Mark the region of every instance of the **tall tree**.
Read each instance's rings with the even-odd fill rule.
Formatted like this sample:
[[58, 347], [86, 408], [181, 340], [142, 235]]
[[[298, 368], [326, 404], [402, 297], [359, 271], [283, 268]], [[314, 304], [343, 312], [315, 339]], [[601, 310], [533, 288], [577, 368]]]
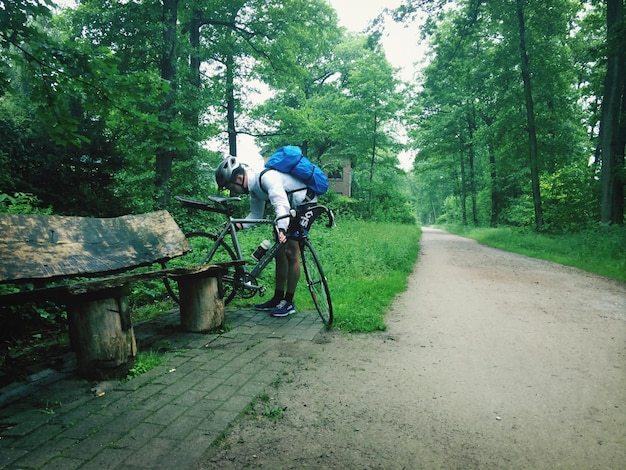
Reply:
[[224, 133], [227, 137], [230, 154], [236, 154], [236, 137], [242, 132], [258, 135], [259, 130], [250, 125], [245, 110], [245, 96], [252, 91], [251, 83], [260, 79], [276, 89], [293, 87], [295, 83], [312, 76], [316, 64], [331, 48], [339, 33], [334, 12], [328, 5], [318, 0], [270, 0], [221, 0], [208, 5], [199, 3], [196, 13], [200, 30], [197, 55], [202, 59], [192, 66], [199, 68], [201, 62], [214, 73], [210, 85], [217, 95], [221, 95], [219, 106], [215, 103], [208, 114], [222, 120]]
[[[455, 142], [454, 153], [440, 155], [445, 159], [448, 154], [450, 161], [456, 163], [455, 174], [459, 174], [458, 193], [462, 223], [467, 223], [467, 199], [471, 200], [471, 210], [472, 222], [476, 225], [479, 220], [477, 201], [478, 197], [477, 173], [478, 125], [477, 117], [486, 114], [489, 92], [487, 87], [489, 75], [481, 70], [480, 64], [486, 60], [488, 43], [484, 38], [484, 22], [480, 17], [479, 3], [469, 2], [463, 10], [445, 15], [436, 29], [432, 30], [432, 45], [436, 54], [424, 72], [425, 92], [420, 94], [421, 105], [427, 119], [431, 120], [434, 126], [423, 136], [419, 125], [412, 133], [418, 140], [417, 146], [421, 151], [431, 146], [429, 142], [433, 137], [430, 131], [434, 129], [441, 137], [446, 136], [450, 142]], [[431, 158], [428, 152], [423, 157]], [[433, 141], [441, 143], [441, 138]], [[480, 105], [480, 114], [476, 109]]]
[[[532, 225], [540, 231], [546, 217], [542, 182], [566, 167], [587, 161], [585, 138], [580, 127], [581, 115], [578, 110], [568, 42], [579, 5], [569, 0], [557, 0], [547, 9], [543, 3], [535, 0], [461, 0], [445, 11], [431, 16], [424, 29], [432, 47], [432, 57], [424, 73], [417, 126], [413, 132], [418, 150], [417, 160], [449, 157], [458, 163], [451, 177], [461, 176], [458, 215], [464, 212], [463, 191], [476, 194], [476, 214], [488, 214], [492, 224], [498, 222]], [[547, 197], [549, 210], [547, 220], [552, 228], [561, 224], [562, 214], [558, 207], [567, 204], [566, 199], [551, 192]], [[461, 139], [464, 161], [452, 157], [452, 153], [436, 149], [450, 148], [453, 139]], [[482, 197], [481, 192], [490, 192], [490, 197]], [[420, 171], [425, 171], [429, 166], [419, 165]], [[468, 171], [460, 171], [462, 162]], [[432, 161], [433, 168], [441, 168]], [[472, 178], [472, 165], [476, 172]], [[447, 142], [440, 136], [448, 136]]]
[[626, 185], [626, 178], [624, 154], [626, 139], [626, 54], [624, 48], [626, 41], [626, 29], [624, 21], [624, 0], [607, 0], [607, 64], [602, 105], [601, 137], [600, 142], [602, 161], [601, 186], [602, 190], [601, 209], [601, 221], [605, 223], [624, 224], [624, 189]]
[[535, 228], [538, 232], [543, 230], [543, 215], [540, 185], [537, 138], [534, 103], [532, 91], [531, 76], [531, 69], [528, 56], [528, 52], [526, 40], [527, 32], [525, 22], [524, 4], [527, 0], [516, 0], [516, 9], [519, 32], [519, 50], [521, 62], [521, 73], [524, 89], [524, 96], [527, 120], [528, 146], [532, 192], [535, 221]]
[[[163, 31], [162, 48], [160, 66], [162, 80], [169, 85], [164, 94], [159, 113], [159, 121], [166, 126], [172, 125], [175, 119], [176, 111], [175, 105], [177, 84], [178, 36], [177, 32], [178, 14], [178, 0], [163, 0], [163, 13], [162, 17]], [[172, 173], [172, 163], [174, 159], [174, 149], [166, 142], [162, 142], [156, 151], [155, 209], [166, 209], [169, 205], [171, 194], [170, 180]]]

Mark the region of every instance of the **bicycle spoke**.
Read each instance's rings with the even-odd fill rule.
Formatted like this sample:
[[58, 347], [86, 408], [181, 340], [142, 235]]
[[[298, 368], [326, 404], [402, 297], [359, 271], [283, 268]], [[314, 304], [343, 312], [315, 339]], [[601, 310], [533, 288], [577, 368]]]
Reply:
[[308, 240], [305, 240], [301, 247], [301, 256], [306, 282], [316, 308], [322, 320], [328, 329], [331, 327], [333, 320], [333, 313], [331, 299], [326, 277], [324, 275], [322, 267], [319, 259]]
[[[227, 272], [222, 278], [223, 297], [225, 305], [228, 305], [233, 299], [237, 291], [237, 285], [243, 272], [243, 268], [240, 266], [236, 267], [230, 267]], [[207, 260], [207, 264], [234, 261], [238, 259], [232, 248], [222, 240], [220, 240], [217, 249], [211, 258]], [[212, 240], [216, 240], [216, 236], [212, 236]]]

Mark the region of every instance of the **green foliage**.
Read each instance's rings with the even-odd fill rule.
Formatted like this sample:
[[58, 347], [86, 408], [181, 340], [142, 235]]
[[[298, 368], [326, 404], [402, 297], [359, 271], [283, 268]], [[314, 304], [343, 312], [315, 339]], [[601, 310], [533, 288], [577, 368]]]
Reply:
[[258, 117], [259, 126], [275, 129], [276, 135], [262, 140], [274, 148], [289, 142], [302, 145], [308, 156], [326, 169], [350, 159], [353, 169], [353, 189], [356, 194], [355, 203], [350, 205], [356, 216], [377, 220], [410, 220], [412, 209], [404, 201], [400, 191], [394, 191], [405, 177], [397, 171], [399, 146], [398, 137], [394, 131], [402, 117], [405, 90], [396, 77], [395, 72], [385, 57], [379, 44], [362, 35], [346, 37], [335, 47], [329, 60], [316, 60], [310, 70], [314, 72], [283, 90], [278, 90], [274, 97], [255, 109], [254, 116]]
[[335, 317], [333, 327], [348, 331], [359, 332], [368, 332], [386, 329], [384, 317], [389, 306], [397, 294], [406, 288], [407, 278], [417, 258], [419, 237], [421, 232], [418, 226], [389, 223], [377, 223], [339, 219], [337, 223], [337, 227], [328, 233], [321, 242], [315, 236], [314, 241], [316, 249], [320, 255], [330, 287]]
[[130, 380], [155, 368], [162, 364], [164, 360], [164, 355], [160, 353], [151, 350], [146, 352], [138, 352], [133, 367], [129, 370], [129, 374], [127, 375], [126, 380]]
[[332, 193], [327, 193], [321, 201], [319, 202], [332, 208], [336, 218], [344, 220], [351, 220], [359, 218], [359, 212], [358, 207], [359, 201], [349, 197]]
[[531, 196], [527, 193], [516, 198], [512, 198], [507, 201], [507, 205], [501, 212], [498, 220], [499, 222], [509, 226], [515, 227], [532, 228], [534, 221], [534, 215], [533, 202]]
[[594, 168], [584, 163], [577, 164], [562, 168], [553, 173], [542, 178], [542, 193], [544, 197], [544, 218], [546, 225], [550, 232], [559, 233], [570, 232], [574, 233], [586, 227], [594, 220], [599, 220], [599, 200], [597, 193], [597, 185], [594, 179]]
[[[17, 0], [0, 7], [0, 185], [4, 207], [12, 194], [31, 194], [40, 201], [9, 202], [12, 211], [24, 212], [52, 208], [59, 214], [104, 216], [151, 211], [171, 194], [204, 198], [214, 191], [212, 169], [221, 155], [205, 150], [206, 142], [227, 136], [232, 142], [236, 133], [254, 134], [263, 145], [301, 144], [311, 159], [328, 169], [349, 159], [353, 169], [352, 199], [324, 196], [342, 218], [413, 225], [416, 214], [421, 222], [497, 223], [522, 227], [533, 225], [533, 202], [528, 173], [528, 137], [519, 69], [518, 30], [514, 1], [491, 2], [457, 1], [455, 8], [441, 9], [441, 2], [430, 2], [425, 36], [431, 49], [430, 61], [413, 88], [400, 82], [379, 44], [380, 35], [346, 35], [338, 26], [335, 11], [323, 0], [220, 0], [207, 4], [178, 1], [177, 34], [165, 39], [163, 2], [109, 2], [82, 0], [75, 9], [52, 10], [49, 0]], [[577, 230], [598, 221], [599, 185], [596, 166], [588, 167], [597, 136], [605, 63], [605, 5], [601, 2], [553, 1], [549, 9], [539, 0], [523, 2], [531, 62], [545, 228], [555, 233]], [[419, 150], [411, 176], [397, 170], [401, 123], [408, 124], [413, 147]], [[168, 207], [186, 231], [219, 223], [213, 215], [189, 213], [174, 203]], [[249, 100], [257, 80], [270, 88], [272, 99], [255, 108]], [[418, 2], [408, 2], [396, 16], [411, 17]], [[166, 50], [177, 51], [168, 70], [164, 70]]]
[[[531, 172], [529, 134], [525, 111], [527, 103], [520, 77], [519, 25], [517, 15], [510, 15], [520, 3], [508, 0], [500, 2], [457, 1], [457, 7], [431, 18], [427, 31], [432, 53], [422, 79], [423, 89], [418, 93], [410, 132], [418, 152], [415, 162], [415, 174], [418, 193], [418, 214], [423, 222], [442, 221], [449, 223], [496, 223], [524, 227], [535, 224], [535, 207], [543, 206], [544, 229], [557, 233], [574, 230], [599, 220], [599, 183], [589, 165], [597, 129], [603, 67], [598, 60], [600, 43], [606, 39], [598, 31], [601, 6], [564, 0], [553, 2], [548, 10], [541, 1], [521, 2], [526, 28], [525, 40], [530, 62], [540, 188], [539, 194], [533, 194], [530, 183]], [[587, 129], [580, 122], [588, 122]]]
[[12, 195], [6, 194], [0, 194], [0, 213], [21, 214], [52, 214], [52, 208], [45, 208], [41, 207], [41, 202], [38, 197], [32, 194], [18, 192]]

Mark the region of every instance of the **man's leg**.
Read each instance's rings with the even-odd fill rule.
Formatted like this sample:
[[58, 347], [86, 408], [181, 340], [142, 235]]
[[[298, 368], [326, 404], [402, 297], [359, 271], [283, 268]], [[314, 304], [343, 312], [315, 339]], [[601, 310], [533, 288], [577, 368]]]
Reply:
[[[299, 260], [300, 251], [298, 241], [294, 240], [288, 240], [284, 252], [285, 255], [284, 260], [286, 268], [285, 272], [286, 288], [284, 299], [276, 308], [271, 311], [271, 316], [284, 317], [296, 312], [295, 307], [293, 303], [293, 299], [300, 275], [300, 258]], [[277, 270], [278, 273], [278, 265]]]
[[275, 256], [275, 290], [272, 298], [262, 303], [254, 305], [256, 310], [267, 310], [271, 311], [279, 305], [280, 301], [284, 300], [285, 294], [285, 287], [287, 284], [289, 264], [287, 260], [285, 245], [278, 250]]
[[293, 301], [293, 297], [299, 280], [301, 271], [300, 262], [300, 250], [298, 240], [288, 240], [286, 245], [285, 255], [287, 266], [286, 300]]
[[275, 287], [276, 291], [280, 291], [284, 293], [285, 288], [288, 284], [288, 279], [289, 263], [287, 253], [287, 247], [288, 241], [286, 245], [281, 247], [277, 252], [275, 256]]

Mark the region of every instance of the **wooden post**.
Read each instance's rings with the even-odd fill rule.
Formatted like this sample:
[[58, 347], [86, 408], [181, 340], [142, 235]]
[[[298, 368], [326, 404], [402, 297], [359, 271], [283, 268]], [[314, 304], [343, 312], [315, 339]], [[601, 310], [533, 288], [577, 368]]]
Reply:
[[219, 285], [220, 279], [216, 276], [208, 276], [182, 276], [176, 279], [179, 287], [181, 326], [186, 330], [193, 332], [203, 332], [212, 330], [223, 327], [224, 323], [224, 301], [220, 294], [221, 290]]
[[68, 305], [68, 317], [70, 328], [70, 337], [72, 346], [76, 354], [78, 371], [81, 376], [91, 379], [100, 379], [118, 378], [124, 376], [132, 365], [137, 353], [137, 348], [128, 305], [128, 286], [98, 292], [96, 296], [92, 293], [75, 296]]

